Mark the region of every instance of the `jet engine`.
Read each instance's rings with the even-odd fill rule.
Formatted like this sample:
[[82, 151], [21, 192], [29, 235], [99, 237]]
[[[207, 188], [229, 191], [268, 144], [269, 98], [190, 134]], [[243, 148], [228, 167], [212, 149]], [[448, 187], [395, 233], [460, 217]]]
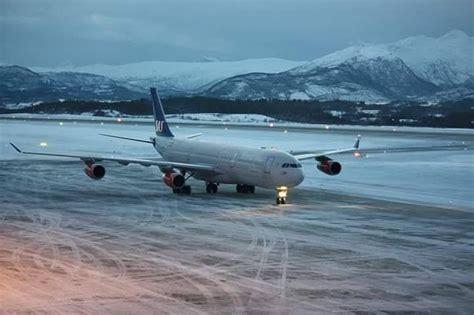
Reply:
[[319, 161], [317, 165], [318, 170], [328, 175], [337, 175], [341, 172], [342, 168], [342, 166], [339, 162], [328, 159], [328, 160]]
[[163, 180], [166, 185], [174, 189], [179, 189], [183, 187], [185, 183], [185, 178], [182, 174], [174, 172], [168, 172], [163, 175]]
[[104, 166], [96, 164], [89, 164], [88, 166], [87, 164], [84, 170], [85, 174], [89, 177], [96, 180], [102, 179], [105, 175], [106, 171]]

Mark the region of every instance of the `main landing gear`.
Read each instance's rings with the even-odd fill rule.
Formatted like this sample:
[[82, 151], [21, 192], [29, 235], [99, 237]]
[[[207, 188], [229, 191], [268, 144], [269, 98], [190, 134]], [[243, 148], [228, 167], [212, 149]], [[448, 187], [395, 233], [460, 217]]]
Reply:
[[218, 189], [218, 183], [207, 183], [206, 185], [206, 189], [207, 193], [215, 193], [213, 194], [217, 193]]
[[237, 185], [236, 186], [236, 191], [239, 193], [246, 193], [244, 194], [251, 193], [255, 193], [255, 186], [239, 184]]
[[187, 195], [191, 194], [191, 186], [187, 185], [186, 185], [179, 188], [173, 188], [173, 193], [176, 194], [185, 194]]
[[282, 205], [287, 203], [287, 194], [288, 190], [287, 187], [278, 187], [277, 190], [276, 204], [278, 205]]

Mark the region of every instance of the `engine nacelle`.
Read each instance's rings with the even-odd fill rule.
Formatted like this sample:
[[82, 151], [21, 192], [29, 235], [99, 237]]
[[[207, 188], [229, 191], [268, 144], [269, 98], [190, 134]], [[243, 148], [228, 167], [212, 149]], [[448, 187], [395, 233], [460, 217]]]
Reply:
[[324, 161], [319, 161], [317, 165], [318, 170], [328, 175], [337, 175], [341, 172], [342, 168], [342, 166], [339, 162], [331, 160], [322, 160]]
[[106, 171], [104, 166], [96, 164], [95, 164], [86, 165], [86, 166], [84, 170], [85, 174], [89, 177], [96, 180], [102, 179], [105, 175]]
[[182, 188], [185, 184], [185, 178], [182, 174], [178, 173], [174, 173], [168, 172], [170, 173], [165, 173], [162, 178], [163, 178], [164, 183], [168, 186], [174, 189], [178, 189]]

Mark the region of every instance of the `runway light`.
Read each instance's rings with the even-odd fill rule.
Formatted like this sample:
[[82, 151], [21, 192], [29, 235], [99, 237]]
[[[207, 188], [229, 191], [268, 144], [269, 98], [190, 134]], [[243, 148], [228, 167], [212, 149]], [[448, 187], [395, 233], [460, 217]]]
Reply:
[[287, 133], [289, 132], [286, 130], [284, 130], [285, 135]]
[[47, 147], [48, 145], [48, 143], [46, 142], [41, 142], [40, 145], [42, 147]]
[[100, 125], [104, 125], [103, 121], [102, 123], [101, 121]]

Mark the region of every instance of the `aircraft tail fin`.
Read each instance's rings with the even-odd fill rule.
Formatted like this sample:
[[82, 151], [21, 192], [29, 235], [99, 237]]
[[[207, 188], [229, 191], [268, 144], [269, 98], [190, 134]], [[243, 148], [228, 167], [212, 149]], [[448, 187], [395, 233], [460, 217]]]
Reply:
[[150, 88], [151, 95], [152, 99], [154, 118], [155, 128], [156, 134], [157, 136], [168, 137], [174, 137], [174, 136], [169, 127], [167, 122], [166, 121], [164, 112], [163, 107], [161, 103], [161, 101], [156, 91], [156, 88]]

